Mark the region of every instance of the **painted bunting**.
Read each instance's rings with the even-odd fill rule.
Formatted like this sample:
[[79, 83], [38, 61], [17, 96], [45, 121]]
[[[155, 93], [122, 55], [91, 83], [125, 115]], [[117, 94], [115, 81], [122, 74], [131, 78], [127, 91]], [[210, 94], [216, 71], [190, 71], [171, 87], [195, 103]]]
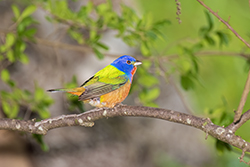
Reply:
[[80, 87], [69, 89], [52, 89], [47, 91], [52, 92], [56, 92], [60, 91], [69, 93], [75, 95], [79, 96], [79, 101], [87, 102], [93, 106], [98, 107], [104, 107], [113, 108], [117, 104], [122, 102], [127, 96], [129, 92], [131, 85], [133, 77], [136, 71], [138, 65], [142, 64], [141, 62], [132, 57], [127, 55], [124, 55], [113, 61], [110, 65], [109, 65], [99, 71], [93, 76], [83, 83]]

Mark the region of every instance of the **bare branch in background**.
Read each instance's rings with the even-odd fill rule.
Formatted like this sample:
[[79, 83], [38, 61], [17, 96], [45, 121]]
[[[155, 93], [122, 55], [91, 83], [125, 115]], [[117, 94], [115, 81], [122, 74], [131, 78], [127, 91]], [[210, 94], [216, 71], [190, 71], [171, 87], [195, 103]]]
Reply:
[[198, 2], [208, 10], [222, 22], [234, 33], [236, 37], [240, 39], [246, 46], [250, 48], [250, 44], [245, 41], [233, 28], [229, 25], [229, 23], [222, 19], [219, 15], [206, 5], [201, 0], [197, 0]]
[[239, 106], [238, 107], [237, 111], [235, 111], [235, 115], [234, 120], [235, 123], [239, 121], [241, 117], [242, 112], [247, 99], [248, 94], [250, 90], [250, 71], [249, 69], [248, 76], [245, 86], [240, 102]]
[[238, 128], [239, 128], [246, 122], [250, 119], [250, 110], [249, 110], [243, 114], [242, 115], [240, 119], [237, 123], [234, 123], [234, 122], [230, 124], [227, 128], [231, 129], [233, 132], [234, 134]]

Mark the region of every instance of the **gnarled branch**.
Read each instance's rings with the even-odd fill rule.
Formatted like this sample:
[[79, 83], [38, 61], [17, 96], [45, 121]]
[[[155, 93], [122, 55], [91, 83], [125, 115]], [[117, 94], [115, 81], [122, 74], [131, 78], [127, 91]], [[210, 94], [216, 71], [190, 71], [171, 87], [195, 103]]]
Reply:
[[213, 124], [210, 119], [206, 118], [202, 118], [195, 116], [171, 110], [158, 108], [154, 108], [141, 106], [127, 106], [121, 105], [114, 108], [97, 108], [81, 114], [77, 114], [63, 115], [55, 118], [51, 118], [43, 120], [38, 122], [32, 121], [19, 120], [11, 119], [0, 119], [0, 129], [12, 130], [21, 131], [39, 134], [46, 134], [50, 130], [56, 128], [70, 126], [81, 126], [90, 127], [94, 125], [94, 121], [100, 119], [109, 117], [124, 116], [134, 116], [149, 117], [161, 119], [182, 124], [190, 126], [197, 128], [214, 137], [229, 144], [248, 152], [250, 152], [250, 143], [245, 141], [240, 137], [235, 135], [234, 132], [237, 125], [233, 124], [227, 127], [223, 127]]

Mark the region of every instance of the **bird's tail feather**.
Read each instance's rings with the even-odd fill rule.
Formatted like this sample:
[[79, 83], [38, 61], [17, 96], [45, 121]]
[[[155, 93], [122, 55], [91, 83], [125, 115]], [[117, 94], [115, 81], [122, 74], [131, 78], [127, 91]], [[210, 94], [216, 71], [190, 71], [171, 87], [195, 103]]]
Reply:
[[48, 90], [46, 91], [54, 93], [57, 92], [65, 92], [75, 95], [80, 96], [85, 90], [85, 88], [83, 87], [79, 87], [77, 88], [73, 88], [69, 89], [65, 88], [61, 89], [53, 89]]

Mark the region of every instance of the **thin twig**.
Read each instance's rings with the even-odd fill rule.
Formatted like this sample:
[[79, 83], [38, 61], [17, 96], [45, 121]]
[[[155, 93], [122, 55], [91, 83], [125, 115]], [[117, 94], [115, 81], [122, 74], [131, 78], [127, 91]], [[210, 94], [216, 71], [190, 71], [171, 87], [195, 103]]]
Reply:
[[229, 129], [234, 133], [235, 133], [237, 129], [241, 127], [244, 123], [250, 119], [250, 110], [247, 111], [243, 114], [242, 115], [240, 120], [236, 123], [232, 122], [234, 123], [231, 123], [228, 127], [227, 125], [227, 129]]
[[193, 113], [188, 104], [187, 103], [187, 102], [184, 96], [181, 91], [181, 89], [180, 91], [177, 85], [176, 85], [172, 78], [169, 78], [169, 81], [172, 86], [173, 86], [181, 100], [184, 106], [184, 107], [189, 114], [193, 114]]
[[192, 112], [187, 103], [182, 93], [179, 89], [177, 85], [174, 82], [172, 78], [167, 76], [166, 71], [163, 65], [162, 64], [160, 59], [156, 59], [158, 60], [159, 68], [161, 71], [163, 77], [166, 83], [167, 85], [169, 80], [169, 82], [174, 88], [180, 99], [181, 100], [184, 107], [189, 114], [192, 114]]
[[[193, 54], [198, 57], [211, 56], [238, 56], [243, 58], [248, 59], [250, 58], [250, 54], [247, 54], [235, 52], [229, 52], [213, 51], [199, 51], [201, 52], [197, 52]], [[165, 55], [160, 57], [162, 61], [163, 60], [170, 60], [179, 58], [179, 55], [178, 54], [174, 54], [172, 55]]]
[[198, 2], [208, 10], [222, 22], [234, 33], [236, 37], [240, 39], [246, 46], [250, 48], [250, 44], [245, 41], [233, 28], [229, 25], [229, 23], [222, 19], [218, 14], [218, 13], [215, 12], [201, 1], [202, 0], [197, 0]]
[[40, 38], [37, 38], [36, 36], [35, 41], [38, 43], [36, 44], [40, 44], [51, 47], [62, 48], [67, 50], [71, 50], [76, 51], [83, 52], [87, 53], [85, 52], [92, 52], [92, 49], [91, 48], [86, 46], [81, 46], [83, 45], [79, 46], [74, 45], [58, 42], [56, 42]]
[[241, 117], [242, 112], [247, 99], [248, 94], [250, 90], [250, 71], [249, 69], [248, 76], [245, 86], [240, 102], [238, 108], [236, 112], [235, 110], [234, 123], [235, 123], [239, 121]]

